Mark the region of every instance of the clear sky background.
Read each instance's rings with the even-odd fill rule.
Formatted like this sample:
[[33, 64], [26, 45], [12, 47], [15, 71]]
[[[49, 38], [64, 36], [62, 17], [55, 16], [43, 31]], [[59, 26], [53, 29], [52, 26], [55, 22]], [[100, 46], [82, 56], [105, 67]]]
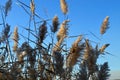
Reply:
[[[104, 63], [102, 62], [108, 61], [110, 69], [112, 69], [111, 70], [113, 74], [115, 70], [116, 71], [120, 74], [120, 35], [120, 0], [66, 0], [68, 4], [68, 8], [69, 10], [68, 15], [67, 15], [70, 20], [70, 24], [69, 35], [74, 35], [85, 34], [89, 34], [84, 36], [87, 38], [90, 38], [90, 40], [98, 42], [102, 43], [101, 44], [100, 46], [106, 43], [110, 43], [110, 46], [105, 50], [108, 52], [114, 55], [115, 56], [108, 55], [108, 54], [103, 57], [102, 55], [100, 58], [99, 63]], [[46, 19], [50, 19], [54, 17], [54, 15], [58, 15], [60, 22], [62, 22], [65, 18], [66, 17], [62, 14], [59, 3], [59, 0], [35, 0], [36, 8], [36, 12], [42, 17]], [[7, 22], [11, 25], [12, 29], [11, 27], [12, 32], [15, 25], [20, 25], [28, 26], [28, 23], [29, 17], [22, 8], [18, 6], [16, 0], [12, 0], [14, 1], [12, 7], [12, 8], [7, 18]], [[102, 23], [102, 22], [106, 16], [110, 16], [110, 21], [109, 19], [110, 25], [110, 27], [105, 34], [101, 37], [100, 32], [100, 27]], [[94, 33], [97, 37], [101, 38], [101, 40], [99, 40], [93, 36], [90, 32]], [[28, 5], [30, 0], [20, 0], [22, 1]], [[7, 1], [5, 0], [0, 0], [0, 5], [5, 3]], [[118, 76], [120, 76], [119, 74]]]

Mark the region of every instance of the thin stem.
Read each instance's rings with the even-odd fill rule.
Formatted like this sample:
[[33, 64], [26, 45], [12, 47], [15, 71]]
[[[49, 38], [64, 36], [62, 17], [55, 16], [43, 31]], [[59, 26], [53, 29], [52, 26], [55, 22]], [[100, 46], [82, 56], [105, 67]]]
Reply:
[[[7, 37], [6, 42], [7, 48], [9, 56], [11, 59], [13, 63], [12, 55], [9, 42], [8, 38]], [[5, 20], [3, 13], [3, 10], [1, 6], [1, 13], [3, 24], [4, 29], [6, 25]], [[9, 60], [10, 62], [10, 58]]]

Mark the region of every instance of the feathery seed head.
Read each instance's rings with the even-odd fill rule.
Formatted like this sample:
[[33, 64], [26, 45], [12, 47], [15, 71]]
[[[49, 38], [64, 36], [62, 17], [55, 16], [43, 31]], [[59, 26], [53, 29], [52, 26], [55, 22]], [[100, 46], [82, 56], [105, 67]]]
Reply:
[[62, 43], [66, 36], [64, 35], [60, 38], [59, 42], [58, 40], [53, 49], [53, 51], [60, 51], [60, 47]]
[[69, 53], [68, 58], [67, 56], [67, 61], [66, 66], [69, 67], [73, 67], [77, 62], [78, 57], [79, 59], [80, 54], [78, 53]]
[[104, 50], [111, 44], [106, 44], [102, 46], [99, 51], [102, 53], [103, 51], [104, 53]]
[[103, 22], [101, 27], [100, 32], [102, 34], [104, 34], [109, 27], [109, 16], [106, 16], [106, 17]]
[[68, 8], [67, 4], [65, 0], [60, 0], [60, 5], [61, 9], [64, 14], [67, 14], [68, 10]]
[[19, 38], [18, 31], [18, 27], [15, 27], [14, 30], [13, 36], [13, 40], [16, 42], [18, 42]]
[[42, 43], [45, 38], [47, 31], [46, 22], [44, 22], [39, 28], [39, 33], [38, 34], [39, 38], [38, 43]]
[[60, 38], [62, 38], [62, 37], [67, 35], [67, 27], [66, 26], [68, 21], [69, 23], [69, 20], [67, 20], [63, 21], [63, 22], [60, 26], [60, 28], [57, 34], [57, 38], [59, 42]]
[[51, 27], [51, 30], [54, 34], [58, 29], [59, 21], [58, 20], [58, 16], [54, 16], [53, 21], [52, 19], [52, 23], [53, 27]]
[[76, 48], [77, 47], [79, 43], [82, 39], [82, 35], [80, 35], [74, 43], [73, 46], [74, 44]]
[[80, 52], [83, 51], [84, 47], [84, 44], [79, 45], [80, 40], [81, 42], [82, 36], [79, 36], [77, 40], [73, 43], [72, 48], [70, 48], [70, 52], [67, 57], [67, 65], [65, 66], [70, 67], [71, 67], [75, 65], [76, 64], [78, 59], [80, 56]]
[[83, 59], [86, 60], [89, 58], [90, 52], [92, 48], [91, 47], [89, 43], [89, 42], [88, 38], [86, 41], [85, 39], [86, 49], [85, 47], [85, 52], [83, 56]]
[[18, 31], [18, 27], [16, 27], [14, 28], [13, 39], [14, 42], [13, 49], [14, 52], [17, 51], [18, 47], [18, 42], [19, 38]]
[[31, 0], [30, 4], [30, 8], [33, 15], [34, 14], [35, 8], [34, 0]]

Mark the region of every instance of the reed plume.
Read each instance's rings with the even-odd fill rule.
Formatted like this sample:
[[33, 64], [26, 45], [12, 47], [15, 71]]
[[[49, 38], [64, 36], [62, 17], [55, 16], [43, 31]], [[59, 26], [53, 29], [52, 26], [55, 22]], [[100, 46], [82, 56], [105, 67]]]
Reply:
[[106, 17], [103, 22], [100, 29], [100, 33], [103, 34], [104, 34], [109, 27], [109, 16], [106, 16]]
[[111, 44], [106, 44], [102, 46], [99, 51], [102, 53], [104, 52], [104, 50]]
[[90, 51], [92, 48], [89, 43], [89, 42], [88, 38], [86, 41], [85, 39], [85, 46], [86, 44], [85, 52], [83, 56], [84, 61], [85, 60], [89, 60], [88, 59], [90, 55]]
[[38, 32], [39, 39], [38, 40], [38, 44], [41, 44], [45, 38], [46, 36], [47, 31], [46, 22], [44, 22], [39, 28], [39, 34]]
[[76, 41], [75, 41], [73, 45], [75, 46], [73, 47], [77, 47], [79, 43], [82, 39], [82, 35], [80, 35]]
[[60, 51], [62, 49], [60, 48], [63, 41], [66, 36], [64, 35], [65, 36], [61, 37], [59, 41], [58, 40], [53, 49], [53, 51]]
[[12, 0], [8, 0], [5, 5], [5, 16], [9, 15], [8, 14], [8, 10], [9, 12], [11, 10]]
[[68, 8], [67, 4], [65, 0], [60, 0], [60, 5], [61, 9], [64, 14], [67, 14], [68, 10]]
[[60, 28], [57, 34], [57, 39], [59, 42], [60, 38], [62, 38], [62, 37], [67, 35], [67, 27], [66, 26], [68, 21], [69, 23], [69, 20], [66, 20], [64, 21], [63, 22], [60, 26]]
[[82, 38], [82, 36], [79, 36], [77, 40], [73, 43], [72, 48], [70, 48], [70, 51], [67, 57], [66, 67], [67, 66], [68, 67], [72, 67], [76, 64], [79, 57], [80, 57], [80, 53], [84, 48], [84, 44], [79, 45], [80, 42]]
[[96, 49], [92, 48], [92, 46], [90, 44], [88, 39], [86, 39], [85, 42], [86, 46], [85, 51], [83, 55], [83, 60], [82, 64], [88, 65], [87, 66], [88, 70], [88, 74], [89, 76], [93, 74], [96, 70], [96, 63], [98, 56], [98, 52], [97, 54], [98, 51], [96, 47]]
[[59, 21], [58, 20], [58, 16], [54, 16], [53, 20], [52, 21], [52, 25], [51, 30], [54, 34], [58, 29]]
[[12, 38], [14, 42], [13, 49], [14, 52], [17, 51], [18, 47], [18, 42], [19, 38], [18, 31], [18, 27], [15, 27], [14, 29], [13, 38]]
[[33, 15], [35, 11], [35, 7], [34, 0], [31, 0], [30, 4], [30, 8]]

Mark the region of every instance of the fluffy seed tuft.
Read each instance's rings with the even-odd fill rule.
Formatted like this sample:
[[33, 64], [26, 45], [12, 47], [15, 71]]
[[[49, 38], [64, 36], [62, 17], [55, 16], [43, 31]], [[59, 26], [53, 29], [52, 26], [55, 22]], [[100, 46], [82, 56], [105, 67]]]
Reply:
[[57, 34], [57, 37], [58, 41], [61, 39], [59, 38], [63, 38], [62, 37], [67, 35], [67, 29], [66, 26], [68, 21], [69, 23], [69, 20], [67, 20], [63, 21], [63, 22], [60, 26], [60, 28]]
[[14, 42], [13, 49], [14, 52], [17, 51], [18, 47], [18, 42], [19, 38], [18, 31], [18, 27], [15, 27], [14, 29], [13, 38], [12, 38]]
[[111, 44], [106, 44], [102, 46], [99, 51], [102, 53], [104, 52], [104, 50]]
[[62, 12], [65, 14], [67, 14], [68, 10], [68, 8], [67, 4], [65, 0], [60, 0], [60, 4]]
[[109, 27], [109, 16], [106, 16], [106, 17], [103, 22], [101, 27], [100, 32], [102, 34], [104, 34]]
[[66, 66], [68, 67], [72, 67], [77, 63], [78, 59], [79, 58], [81, 54], [80, 53], [84, 48], [84, 44], [79, 45], [80, 42], [82, 38], [82, 36], [79, 36], [77, 40], [73, 43], [72, 48], [70, 48], [70, 52], [67, 57], [67, 61]]
[[52, 19], [52, 23], [53, 27], [51, 27], [51, 30], [54, 34], [58, 29], [59, 21], [58, 20], [58, 16], [54, 16], [53, 21]]

